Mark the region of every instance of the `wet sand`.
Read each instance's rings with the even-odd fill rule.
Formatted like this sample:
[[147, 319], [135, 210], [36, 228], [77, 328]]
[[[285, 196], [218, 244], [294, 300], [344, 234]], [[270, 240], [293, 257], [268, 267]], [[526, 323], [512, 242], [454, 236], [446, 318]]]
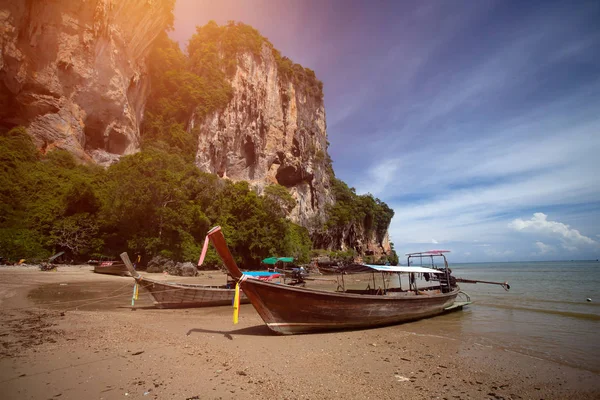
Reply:
[[[89, 266], [58, 267], [58, 272], [42, 272], [34, 267], [0, 267], [0, 391], [2, 399], [74, 399], [89, 398], [112, 399], [220, 399], [236, 398], [319, 399], [468, 399], [600, 399], [600, 381], [598, 374], [492, 347], [483, 346], [468, 338], [458, 340], [448, 336], [428, 334], [433, 319], [376, 329], [294, 336], [276, 336], [269, 331], [251, 305], [241, 305], [239, 325], [231, 324], [231, 307], [169, 310], [154, 309], [150, 296], [142, 291], [133, 310], [131, 306], [132, 278], [95, 274]], [[223, 283], [225, 276], [216, 272], [203, 272], [199, 278], [182, 278], [151, 274], [153, 279], [179, 280], [191, 283]]]

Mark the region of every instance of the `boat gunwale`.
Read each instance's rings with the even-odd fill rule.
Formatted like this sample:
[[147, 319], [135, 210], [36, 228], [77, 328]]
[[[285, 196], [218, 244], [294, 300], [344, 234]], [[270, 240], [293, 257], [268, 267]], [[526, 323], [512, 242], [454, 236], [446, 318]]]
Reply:
[[[348, 298], [376, 300], [378, 299], [390, 301], [406, 300], [411, 299], [423, 299], [447, 297], [459, 292], [461, 290], [457, 285], [452, 291], [445, 293], [439, 293], [423, 295], [405, 296], [389, 296], [385, 294], [378, 295], [362, 294], [343, 292], [335, 292], [326, 290], [283, 285], [270, 282], [266, 282], [252, 279], [253, 280], [244, 279], [241, 283], [243, 290], [243, 285], [247, 283], [262, 285], [266, 286], [284, 288], [281, 290], [297, 291], [295, 292], [321, 294], [335, 297]], [[410, 293], [408, 290], [404, 293]]]
[[189, 283], [169, 282], [162, 282], [148, 278], [143, 277], [140, 275], [134, 278], [138, 284], [145, 286], [143, 282], [147, 282], [153, 284], [166, 286], [171, 287], [175, 287], [183, 289], [201, 289], [218, 290], [220, 291], [225, 290], [230, 291], [228, 290], [234, 291], [234, 288], [229, 288], [221, 286], [213, 285], [205, 285], [200, 283], [196, 284]]

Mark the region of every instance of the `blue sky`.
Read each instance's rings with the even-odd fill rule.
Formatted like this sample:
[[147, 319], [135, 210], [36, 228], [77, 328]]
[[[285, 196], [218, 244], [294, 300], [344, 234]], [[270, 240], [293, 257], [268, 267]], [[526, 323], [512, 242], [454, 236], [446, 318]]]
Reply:
[[390, 205], [396, 213], [389, 230], [398, 253], [436, 248], [450, 249], [453, 262], [573, 259], [600, 259], [600, 2], [504, 1], [350, 1], [233, 0], [209, 1], [177, 0], [174, 37], [184, 46], [196, 27], [214, 19], [220, 24], [232, 19], [253, 25], [290, 59], [312, 69], [324, 83], [330, 153], [337, 176], [362, 193], [370, 192]]

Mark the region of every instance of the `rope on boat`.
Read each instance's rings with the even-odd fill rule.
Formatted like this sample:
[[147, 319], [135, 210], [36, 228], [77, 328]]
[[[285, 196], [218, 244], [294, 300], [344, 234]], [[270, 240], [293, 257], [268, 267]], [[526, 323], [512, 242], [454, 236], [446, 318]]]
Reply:
[[[106, 297], [94, 299], [94, 301], [93, 301], [79, 305], [69, 308], [63, 310], [66, 311], [73, 309], [76, 309], [80, 307], [83, 307], [88, 305], [97, 303], [104, 300], [112, 298], [116, 298], [128, 295], [125, 293], [114, 296]], [[177, 288], [173, 289], [169, 289], [157, 291], [153, 291], [152, 293], [161, 293], [178, 291], [182, 290], [186, 290], [186, 288]], [[134, 297], [137, 299], [137, 296]], [[84, 300], [80, 300], [78, 301], [82, 301]]]
[[[52, 302], [46, 303], [43, 305], [51, 305], [49, 306], [56, 305], [73, 303], [90, 300], [92, 299], [79, 299], [77, 300], [72, 300], [64, 301], [60, 300]], [[112, 297], [112, 294], [117, 292], [125, 288], [125, 287], [129, 287], [130, 283], [126, 283], [128, 284], [123, 285], [111, 292], [110, 291], [111, 296], [104, 297], [101, 299], [106, 299], [118, 297], [125, 295], [124, 293]], [[19, 307], [9, 308], [2, 308], [3, 311], [20, 310], [25, 309], [29, 309], [42, 308], [38, 305], [34, 306]]]
[[[83, 307], [88, 305], [97, 303], [104, 300], [112, 298], [116, 298], [121, 297], [127, 295], [126, 293], [122, 294], [119, 294], [119, 295], [101, 298], [95, 299], [95, 300], [88, 303], [81, 304], [74, 307], [68, 308], [62, 311], [66, 311], [79, 308], [79, 307]], [[158, 291], [154, 291], [151, 293], [161, 293], [177, 291], [182, 290], [186, 290], [186, 288], [177, 288], [173, 289], [170, 289]], [[137, 290], [134, 295], [136, 300], [137, 298]], [[81, 301], [83, 300], [78, 300]]]
[[[122, 297], [131, 295], [127, 293], [121, 293], [116, 295], [112, 295], [112, 293], [118, 292], [126, 287], [129, 287], [130, 283], [128, 283], [111, 292], [111, 294], [111, 295], [98, 298], [89, 298], [73, 300], [63, 301], [61, 300], [53, 302], [45, 303], [42, 305], [51, 306], [65, 304], [75, 303], [80, 302], [85, 302], [89, 300], [93, 300], [89, 303], [80, 304], [76, 306], [64, 309], [62, 311], [67, 311], [73, 309], [96, 303], [104, 300]], [[29, 309], [47, 309], [38, 305], [33, 306], [20, 307], [8, 308], [2, 308], [2, 311], [24, 310]], [[186, 290], [188, 288], [175, 288], [171, 289], [167, 289], [158, 291], [154, 291], [151, 293], [161, 293], [178, 291], [182, 290]]]

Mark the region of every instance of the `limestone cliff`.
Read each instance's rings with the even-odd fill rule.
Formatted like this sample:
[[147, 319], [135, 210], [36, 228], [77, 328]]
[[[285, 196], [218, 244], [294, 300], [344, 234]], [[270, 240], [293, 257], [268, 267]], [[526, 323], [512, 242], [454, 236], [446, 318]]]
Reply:
[[139, 147], [139, 126], [149, 88], [146, 72], [145, 57], [154, 38], [172, 22], [172, 9], [174, 0], [53, 0], [0, 0], [0, 128], [8, 128], [18, 125], [26, 126], [41, 149], [61, 148], [68, 150], [84, 161], [92, 159], [99, 163], [109, 163], [120, 155], [135, 152]]
[[288, 188], [297, 203], [290, 216], [293, 221], [308, 227], [325, 221], [326, 206], [334, 201], [330, 190], [329, 159], [327, 152], [327, 138], [324, 106], [321, 92], [296, 80], [289, 79], [282, 75], [272, 48], [264, 43], [259, 55], [248, 52], [237, 55], [237, 66], [230, 80], [233, 91], [232, 99], [224, 109], [216, 111], [201, 119], [193, 116], [189, 124], [190, 129], [199, 132], [199, 143], [196, 162], [200, 169], [234, 180], [247, 180], [260, 192], [268, 184], [277, 183]]

